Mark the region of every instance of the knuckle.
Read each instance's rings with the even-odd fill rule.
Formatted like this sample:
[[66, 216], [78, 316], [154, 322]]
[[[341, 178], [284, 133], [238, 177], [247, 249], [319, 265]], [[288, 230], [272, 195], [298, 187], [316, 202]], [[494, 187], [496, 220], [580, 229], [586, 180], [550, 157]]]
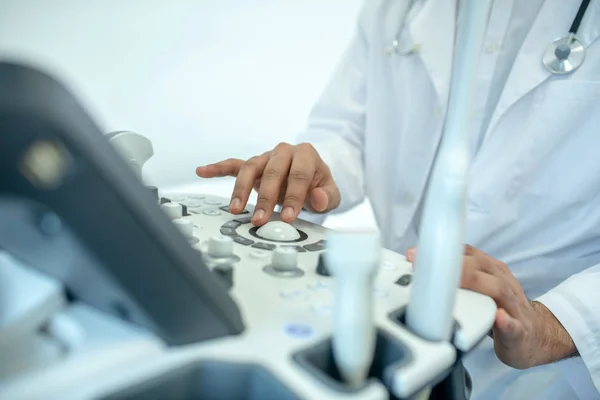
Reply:
[[275, 151], [290, 151], [292, 147], [289, 143], [281, 142], [275, 147]]
[[257, 204], [262, 205], [267, 205], [272, 203], [272, 197], [263, 193], [259, 193], [257, 197]]
[[295, 204], [296, 203], [302, 202], [303, 200], [300, 196], [294, 193], [286, 193], [285, 198], [285, 202], [286, 204], [291, 203]]
[[295, 169], [291, 171], [290, 170], [289, 177], [290, 181], [297, 183], [305, 183], [309, 182], [312, 178], [312, 176], [305, 170], [299, 169]]
[[259, 163], [260, 158], [258, 156], [254, 156], [244, 162], [243, 167], [249, 169], [253, 169], [257, 167]]
[[278, 168], [274, 167], [269, 167], [269, 166], [263, 171], [262, 178], [268, 180], [272, 180], [279, 179], [282, 175], [282, 173]]
[[311, 152], [316, 151], [313, 146], [313, 145], [309, 143], [304, 142], [302, 143], [298, 143], [300, 144], [296, 145], [296, 149], [299, 151], [306, 152]]

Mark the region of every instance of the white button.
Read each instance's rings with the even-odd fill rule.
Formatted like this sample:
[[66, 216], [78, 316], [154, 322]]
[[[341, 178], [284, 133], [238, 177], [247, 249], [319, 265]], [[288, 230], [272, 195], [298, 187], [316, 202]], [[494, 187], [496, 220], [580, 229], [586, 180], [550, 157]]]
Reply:
[[203, 205], [200, 202], [196, 201], [187, 201], [189, 202], [185, 202], [185, 205], [189, 208], [193, 208], [200, 207]]
[[254, 258], [264, 258], [268, 256], [270, 254], [266, 251], [262, 250], [254, 250], [250, 252], [250, 256]]
[[163, 211], [164, 211], [169, 218], [174, 219], [181, 218], [183, 212], [181, 204], [177, 203], [169, 202], [170, 203], [165, 203], [160, 206]]
[[388, 261], [387, 261], [382, 264], [382, 269], [392, 271], [397, 269], [398, 267], [395, 263]]
[[312, 289], [316, 291], [320, 291], [327, 290], [331, 287], [331, 284], [325, 281], [317, 281], [317, 282], [309, 284], [308, 286]]
[[203, 214], [210, 216], [216, 216], [221, 215], [221, 212], [217, 210], [205, 210], [204, 209]]
[[194, 230], [194, 226], [192, 222], [190, 220], [182, 218], [177, 218], [179, 219], [174, 219], [173, 222], [187, 239], [193, 237]]
[[185, 201], [185, 197], [183, 196], [175, 196], [177, 197], [172, 197], [171, 200], [173, 202], [183, 202]]
[[217, 205], [221, 204], [221, 201], [216, 199], [208, 199], [204, 200], [204, 202], [209, 205]]
[[205, 199], [207, 197], [204, 195], [188, 195], [189, 198], [199, 200]]
[[303, 291], [299, 290], [295, 289], [297, 290], [290, 290], [281, 292], [280, 295], [283, 298], [287, 300], [294, 301], [298, 301], [306, 299], [306, 295]]
[[297, 265], [297, 259], [298, 255], [296, 250], [292, 248], [285, 248], [279, 247], [273, 251], [271, 265], [273, 269], [280, 272], [287, 271], [292, 271], [296, 269]]
[[298, 240], [300, 236], [299, 232], [291, 225], [281, 221], [272, 221], [267, 223], [258, 229], [256, 233], [259, 237], [275, 241], [287, 242], [292, 241]]
[[328, 304], [316, 304], [311, 307], [311, 308], [314, 313], [321, 315], [331, 315], [332, 311], [332, 306]]
[[220, 235], [210, 237], [208, 244], [208, 252], [209, 256], [213, 257], [222, 258], [231, 256], [233, 253], [233, 240], [229, 237]]

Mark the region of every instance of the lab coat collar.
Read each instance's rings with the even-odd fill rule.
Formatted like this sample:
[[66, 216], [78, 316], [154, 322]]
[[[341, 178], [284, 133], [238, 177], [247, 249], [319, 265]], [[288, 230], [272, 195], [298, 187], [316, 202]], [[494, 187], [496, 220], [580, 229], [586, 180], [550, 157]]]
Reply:
[[[545, 1], [518, 54], [499, 101], [491, 119], [488, 129], [493, 130], [503, 116], [517, 101], [553, 76], [545, 67], [541, 61], [543, 53], [548, 45], [557, 39], [566, 36], [579, 5], [575, 6], [563, 0], [548, 0]], [[578, 36], [586, 47], [592, 44], [600, 35], [600, 0], [590, 3], [584, 19], [580, 28]]]
[[411, 37], [418, 54], [431, 79], [440, 103], [441, 109], [446, 111], [449, 94], [454, 48], [457, 8], [456, 2], [445, 0], [426, 0], [416, 15], [407, 23]]

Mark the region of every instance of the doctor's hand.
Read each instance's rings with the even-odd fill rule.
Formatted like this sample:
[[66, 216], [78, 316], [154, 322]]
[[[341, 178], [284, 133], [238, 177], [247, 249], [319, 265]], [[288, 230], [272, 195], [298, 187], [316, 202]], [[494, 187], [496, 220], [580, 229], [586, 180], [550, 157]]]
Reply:
[[229, 208], [232, 213], [237, 214], [244, 210], [252, 189], [258, 192], [257, 202], [252, 219], [253, 224], [259, 226], [265, 224], [272, 215], [275, 205], [282, 205], [281, 220], [288, 223], [296, 219], [302, 208], [317, 213], [324, 213], [337, 208], [340, 202], [340, 194], [329, 169], [312, 145], [305, 143], [294, 145], [281, 143], [272, 150], [244, 161], [239, 159], [229, 159], [210, 165], [198, 167], [195, 172], [199, 177], [208, 178], [231, 176], [236, 177], [236, 180]]
[[[494, 341], [495, 353], [500, 360], [507, 365], [517, 369], [524, 369], [553, 362], [576, 355], [577, 351], [570, 336], [565, 329], [549, 310], [541, 303], [528, 300], [520, 284], [506, 265], [502, 262], [493, 258], [482, 251], [466, 245], [464, 254], [461, 287], [489, 296], [496, 302], [498, 308], [491, 334]], [[414, 248], [408, 250], [406, 257], [409, 262], [414, 262], [416, 253]]]

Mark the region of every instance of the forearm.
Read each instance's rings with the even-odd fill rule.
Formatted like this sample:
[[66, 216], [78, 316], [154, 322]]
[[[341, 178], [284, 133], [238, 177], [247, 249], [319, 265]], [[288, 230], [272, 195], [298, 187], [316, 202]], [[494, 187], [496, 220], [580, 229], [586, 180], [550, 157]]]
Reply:
[[546, 306], [536, 301], [530, 302], [536, 312], [537, 319], [536, 340], [538, 347], [535, 358], [535, 365], [543, 365], [559, 361], [564, 359], [579, 356], [578, 351], [570, 335], [559, 321]]

